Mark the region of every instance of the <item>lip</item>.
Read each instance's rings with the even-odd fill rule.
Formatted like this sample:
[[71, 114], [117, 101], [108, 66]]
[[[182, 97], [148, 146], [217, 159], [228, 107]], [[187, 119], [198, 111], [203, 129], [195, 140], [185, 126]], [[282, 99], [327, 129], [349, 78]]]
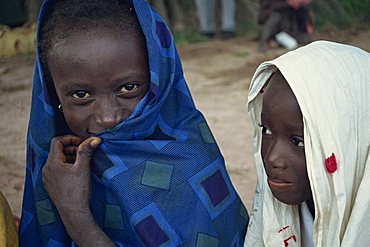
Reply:
[[98, 132], [87, 131], [88, 134], [92, 136], [96, 136]]
[[267, 180], [268, 184], [271, 189], [281, 190], [285, 190], [288, 189], [293, 186], [293, 183], [284, 181], [279, 179], [275, 179], [269, 178]]
[[89, 130], [87, 131], [88, 135], [93, 136], [98, 136], [107, 131], [108, 130], [110, 129], [103, 129], [101, 130], [92, 130], [94, 131]]

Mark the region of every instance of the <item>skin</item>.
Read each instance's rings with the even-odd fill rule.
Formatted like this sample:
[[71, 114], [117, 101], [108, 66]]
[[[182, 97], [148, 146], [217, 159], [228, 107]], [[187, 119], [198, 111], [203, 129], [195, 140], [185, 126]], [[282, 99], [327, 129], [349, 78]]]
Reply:
[[[76, 136], [69, 135], [54, 138], [52, 141], [50, 152], [46, 163], [42, 171], [43, 181], [45, 189], [54, 203], [62, 219], [64, 225], [70, 237], [76, 242], [78, 246], [115, 246], [114, 244], [97, 225], [90, 210], [91, 188], [90, 162], [94, 151], [102, 141], [98, 138], [90, 138], [82, 142], [82, 139]], [[67, 161], [65, 150], [67, 146], [78, 146], [77, 156], [74, 162]]]
[[149, 74], [147, 54], [144, 38], [142, 39], [128, 37], [124, 38], [115, 36], [106, 31], [99, 31], [99, 36], [87, 33], [76, 34], [58, 43], [51, 49], [48, 64], [58, 97], [63, 109], [63, 114], [68, 125], [74, 135], [69, 135], [57, 137], [52, 140], [50, 152], [42, 174], [45, 188], [56, 206], [69, 235], [80, 246], [116, 246], [97, 225], [90, 210], [91, 190], [91, 183], [90, 161], [95, 150], [101, 142], [100, 138], [94, 136], [94, 134], [113, 127], [130, 116], [135, 107], [146, 94], [149, 87]]
[[271, 78], [264, 90], [262, 111], [261, 115], [262, 141], [261, 153], [265, 169], [268, 179], [268, 183], [273, 195], [282, 202], [291, 205], [297, 205], [307, 201], [311, 213], [314, 214], [313, 209], [312, 193], [306, 167], [303, 132], [303, 118], [297, 101], [290, 87], [280, 72], [276, 72]]
[[92, 135], [114, 126], [129, 116], [135, 107], [148, 91], [149, 83], [149, 73], [146, 49], [144, 43], [130, 38], [116, 38], [108, 33], [106, 35], [99, 33], [101, 37], [90, 35], [77, 34], [62, 42], [55, 48], [48, 64], [54, 83], [57, 94], [63, 109], [64, 116], [69, 127], [75, 135], [85, 139]]

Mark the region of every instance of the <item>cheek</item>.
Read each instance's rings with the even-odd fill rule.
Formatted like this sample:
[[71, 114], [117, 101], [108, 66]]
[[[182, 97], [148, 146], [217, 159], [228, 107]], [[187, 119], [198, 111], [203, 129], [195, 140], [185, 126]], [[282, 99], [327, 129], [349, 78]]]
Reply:
[[309, 181], [307, 169], [305, 156], [304, 154], [304, 150], [299, 150], [303, 152], [301, 152], [295, 153], [294, 159], [295, 163], [292, 163], [292, 169], [297, 180], [298, 181], [299, 181], [302, 187], [302, 190], [307, 192], [308, 191], [310, 190], [310, 183]]
[[299, 173], [303, 175], [301, 176], [303, 176], [308, 179], [308, 176], [306, 164], [304, 161], [301, 161], [299, 167]]
[[128, 110], [126, 111], [132, 112], [143, 97], [137, 97], [139, 98], [132, 99], [128, 102], [121, 108], [126, 109]]
[[261, 154], [262, 160], [265, 160], [266, 155], [267, 155], [270, 143], [270, 139], [269, 141], [268, 138], [267, 138], [263, 136], [262, 135], [261, 150]]
[[298, 176], [298, 181], [302, 182], [301, 183], [301, 191], [300, 195], [301, 201], [307, 200], [312, 197], [312, 193], [310, 183], [310, 179], [309, 181], [306, 165], [305, 161], [304, 163], [303, 161], [300, 165], [297, 176]]
[[294, 158], [296, 161], [296, 172], [303, 178], [308, 178], [307, 171], [305, 155], [304, 150], [298, 150], [302, 152], [296, 152]]
[[146, 93], [147, 92], [143, 93], [139, 96], [135, 98], [129, 99], [120, 99], [119, 104], [117, 107], [119, 111], [125, 115], [124, 119], [125, 119], [133, 112], [135, 108], [138, 104], [144, 97]]
[[63, 113], [67, 124], [70, 129], [75, 133], [80, 131], [85, 128], [86, 123], [87, 125], [87, 121], [85, 121], [83, 114], [77, 114], [66, 109]]

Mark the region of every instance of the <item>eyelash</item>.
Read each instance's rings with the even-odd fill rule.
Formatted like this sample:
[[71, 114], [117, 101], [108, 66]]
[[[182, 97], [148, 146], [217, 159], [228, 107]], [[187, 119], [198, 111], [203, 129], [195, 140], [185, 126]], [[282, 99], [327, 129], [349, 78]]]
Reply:
[[[136, 83], [128, 83], [120, 87], [117, 94], [120, 95], [126, 95], [135, 92], [140, 86], [140, 84]], [[82, 90], [78, 90], [80, 91], [76, 91], [71, 94], [73, 98], [80, 99], [85, 99], [91, 96], [91, 94], [86, 91]], [[82, 96], [78, 96], [78, 94], [82, 94], [80, 93], [85, 94]], [[126, 88], [129, 87], [132, 86], [132, 88], [130, 89]], [[125, 91], [122, 90], [124, 89]]]
[[304, 140], [302, 138], [296, 137], [291, 137], [290, 140], [290, 142], [294, 145], [298, 147], [304, 147]]
[[[91, 96], [89, 93], [83, 90], [80, 90], [75, 92], [72, 94], [72, 98], [73, 97], [77, 99], [83, 99], [87, 97]], [[81, 97], [78, 96], [78, 93], [84, 93], [85, 95]]]
[[[262, 128], [262, 134], [267, 135], [271, 135], [272, 133], [273, 132], [264, 125], [260, 124], [257, 125]], [[269, 131], [271, 133], [266, 133]]]
[[[128, 83], [126, 84], [121, 87], [120, 88], [118, 92], [118, 95], [127, 94], [135, 92], [140, 86], [140, 84], [136, 83]], [[129, 86], [133, 86], [134, 87], [130, 90], [126, 88]], [[121, 90], [125, 89], [126, 90], [125, 92]]]
[[[298, 137], [294, 137], [294, 136], [290, 138], [290, 142], [294, 145], [298, 147], [304, 147], [304, 142], [303, 138]], [[258, 124], [258, 126], [262, 128], [262, 134], [265, 135], [272, 135], [272, 131], [265, 126], [261, 124]]]

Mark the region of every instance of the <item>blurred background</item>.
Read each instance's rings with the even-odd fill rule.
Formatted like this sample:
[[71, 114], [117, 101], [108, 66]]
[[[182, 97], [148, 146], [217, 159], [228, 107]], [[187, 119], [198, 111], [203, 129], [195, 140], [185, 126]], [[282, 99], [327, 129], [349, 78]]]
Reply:
[[[301, 2], [308, 12], [309, 20], [304, 21], [311, 21], [315, 32], [333, 32], [345, 29], [354, 32], [361, 30], [368, 29], [370, 24], [370, 0], [315, 0], [311, 1], [303, 0], [235, 0], [149, 0], [150, 4], [161, 14], [174, 34], [178, 44], [187, 43], [192, 43], [209, 39], [207, 34], [211, 34], [212, 38], [245, 37], [259, 39], [263, 28], [262, 19], [264, 14], [269, 15], [266, 5], [275, 5], [284, 2], [293, 6], [295, 2]], [[34, 51], [35, 23], [42, 0], [0, 0], [0, 57], [15, 55]], [[224, 25], [232, 33], [228, 36], [222, 36]], [[229, 22], [224, 24], [225, 20]]]
[[[217, 0], [150, 0], [153, 7], [164, 17], [176, 40], [184, 69], [185, 76], [196, 104], [206, 117], [225, 158], [228, 171], [236, 188], [250, 211], [256, 180], [252, 154], [252, 139], [253, 131], [246, 110], [246, 98], [250, 80], [257, 66], [263, 61], [272, 59], [292, 49], [312, 41], [322, 39], [351, 44], [370, 51], [370, 0]], [[27, 130], [35, 53], [35, 33], [37, 14], [42, 0], [0, 0], [0, 136], [0, 189], [7, 198], [15, 215], [20, 215], [25, 169], [25, 139]]]

